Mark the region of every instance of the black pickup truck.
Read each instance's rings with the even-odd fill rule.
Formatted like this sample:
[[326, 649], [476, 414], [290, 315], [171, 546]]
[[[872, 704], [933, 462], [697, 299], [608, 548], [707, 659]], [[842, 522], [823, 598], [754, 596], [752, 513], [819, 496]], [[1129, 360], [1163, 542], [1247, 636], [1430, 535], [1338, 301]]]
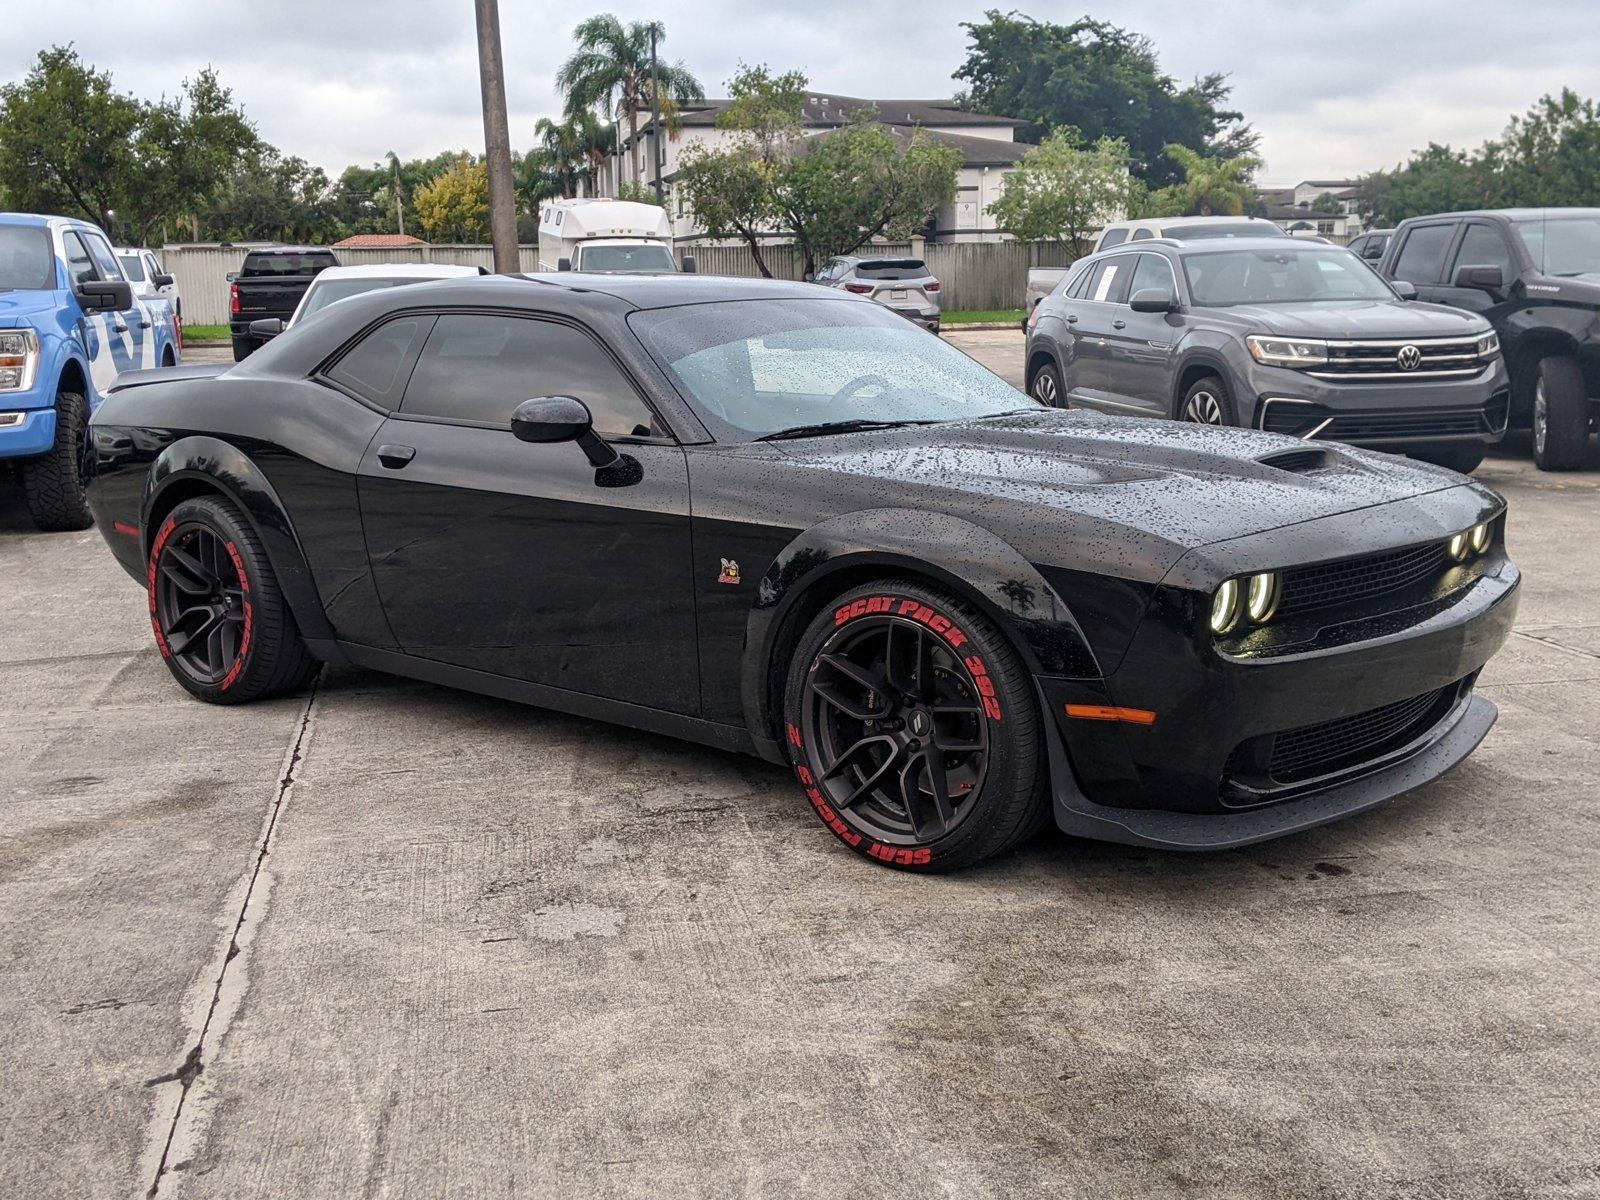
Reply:
[[288, 321], [315, 276], [324, 269], [339, 265], [331, 250], [324, 248], [283, 246], [254, 249], [247, 252], [241, 271], [230, 278], [230, 327], [235, 362], [242, 360], [266, 341], [250, 334], [251, 321], [274, 317]]
[[1600, 208], [1551, 208], [1467, 211], [1412, 218], [1401, 223], [1390, 236], [1377, 270], [1386, 277], [1415, 284], [1419, 299], [1470, 310], [1489, 320], [1499, 335], [1512, 384], [1511, 426], [1531, 428], [1535, 459], [1541, 470], [1571, 470], [1583, 465], [1588, 454], [1590, 430], [1600, 416]]

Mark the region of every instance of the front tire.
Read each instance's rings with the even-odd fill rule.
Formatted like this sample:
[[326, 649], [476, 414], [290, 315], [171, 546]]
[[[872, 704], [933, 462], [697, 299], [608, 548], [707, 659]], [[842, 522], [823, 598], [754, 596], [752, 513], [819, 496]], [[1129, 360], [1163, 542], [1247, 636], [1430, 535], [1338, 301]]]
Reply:
[[909, 871], [938, 872], [963, 868], [1013, 848], [1042, 828], [1048, 817], [1043, 736], [1030, 678], [1012, 649], [979, 610], [941, 590], [905, 579], [860, 586], [838, 598], [805, 630], [790, 664], [785, 697], [786, 743], [802, 788], [818, 817], [847, 847], [876, 862]]
[[1034, 399], [1051, 408], [1066, 408], [1065, 390], [1058, 367], [1052, 362], [1042, 366], [1036, 371], [1028, 391]]
[[1231, 400], [1226, 384], [1218, 375], [1207, 375], [1196, 381], [1186, 393], [1179, 407], [1179, 419], [1185, 422], [1220, 426], [1232, 424], [1228, 414], [1231, 410]]
[[1573, 358], [1562, 356], [1550, 356], [1539, 360], [1534, 381], [1532, 420], [1534, 458], [1539, 468], [1548, 471], [1575, 470], [1583, 464], [1588, 442], [1588, 401], [1581, 370]]
[[26, 502], [31, 518], [38, 529], [49, 532], [82, 530], [93, 524], [84, 489], [87, 472], [86, 447], [87, 404], [81, 394], [63, 391], [56, 398], [56, 429], [54, 445], [46, 454], [21, 462], [20, 471]]
[[260, 541], [240, 510], [225, 498], [210, 496], [180, 502], [162, 522], [153, 539], [147, 567], [147, 592], [152, 625], [158, 648], [175, 679], [191, 694], [212, 704], [237, 704], [295, 691], [309, 683], [320, 667], [304, 645]]

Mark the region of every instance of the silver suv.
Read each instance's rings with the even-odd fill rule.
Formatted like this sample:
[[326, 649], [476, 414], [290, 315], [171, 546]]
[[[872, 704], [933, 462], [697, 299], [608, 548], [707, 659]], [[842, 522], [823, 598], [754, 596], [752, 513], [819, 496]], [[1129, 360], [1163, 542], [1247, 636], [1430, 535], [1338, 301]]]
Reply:
[[940, 328], [939, 281], [929, 272], [923, 260], [909, 257], [881, 257], [841, 256], [829, 260], [814, 278], [814, 282], [869, 297], [937, 334]]

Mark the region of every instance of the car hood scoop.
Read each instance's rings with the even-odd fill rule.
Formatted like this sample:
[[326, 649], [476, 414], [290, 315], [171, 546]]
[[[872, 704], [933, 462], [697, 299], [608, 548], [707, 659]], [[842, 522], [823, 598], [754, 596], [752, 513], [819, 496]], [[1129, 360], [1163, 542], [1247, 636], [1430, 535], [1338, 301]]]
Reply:
[[1193, 547], [1457, 486], [1462, 478], [1441, 468], [1340, 445], [1310, 447], [1298, 439], [1254, 431], [1072, 411], [1044, 410], [988, 419], [788, 441], [774, 444], [799, 464], [860, 477], [866, 490], [882, 490], [884, 505], [915, 504], [907, 486], [964, 495], [964, 504], [976, 515], [989, 504], [1021, 504], [1129, 527]]

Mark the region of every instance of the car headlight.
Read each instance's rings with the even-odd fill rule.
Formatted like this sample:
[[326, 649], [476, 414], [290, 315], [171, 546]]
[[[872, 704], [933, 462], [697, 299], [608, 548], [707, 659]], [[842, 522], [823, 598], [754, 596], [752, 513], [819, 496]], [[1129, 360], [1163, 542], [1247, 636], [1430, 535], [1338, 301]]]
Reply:
[[1281, 591], [1281, 579], [1277, 572], [1266, 572], [1253, 575], [1248, 582], [1245, 607], [1246, 614], [1251, 622], [1259, 624], [1268, 621], [1276, 612]]
[[1210, 627], [1213, 634], [1220, 635], [1228, 633], [1237, 625], [1240, 613], [1240, 589], [1237, 580], [1229, 579], [1219, 586], [1213, 598], [1210, 616]]
[[1266, 365], [1297, 367], [1324, 364], [1328, 361], [1328, 346], [1326, 341], [1315, 339], [1289, 338], [1260, 335], [1248, 335], [1245, 340], [1250, 353], [1257, 361]]
[[1493, 532], [1491, 523], [1485, 522], [1474, 527], [1470, 532], [1469, 539], [1472, 552], [1480, 555], [1488, 549], [1492, 541]]
[[1496, 332], [1491, 331], [1479, 338], [1476, 346], [1478, 357], [1489, 357], [1500, 352], [1500, 341]]
[[37, 337], [32, 330], [11, 330], [0, 332], [0, 391], [21, 391], [31, 389], [39, 358], [39, 345]]
[[1447, 552], [1451, 560], [1458, 563], [1464, 562], [1472, 554], [1472, 531], [1465, 531], [1452, 536], [1447, 543]]

